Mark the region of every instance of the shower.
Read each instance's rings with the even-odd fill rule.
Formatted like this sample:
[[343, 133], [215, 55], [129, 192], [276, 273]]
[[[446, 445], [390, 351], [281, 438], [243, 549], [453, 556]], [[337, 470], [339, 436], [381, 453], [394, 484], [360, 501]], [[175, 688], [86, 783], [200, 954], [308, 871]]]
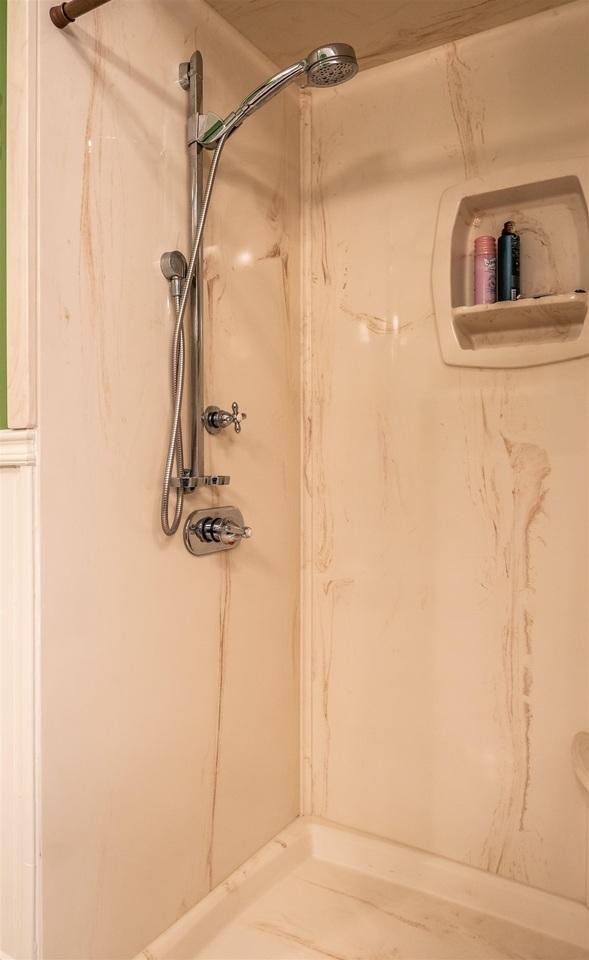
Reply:
[[[224, 119], [215, 114], [202, 112], [203, 61], [200, 52], [196, 51], [189, 62], [180, 64], [180, 85], [189, 93], [189, 110], [187, 136], [191, 175], [192, 254], [188, 263], [179, 251], [163, 253], [160, 267], [169, 284], [175, 315], [170, 368], [172, 415], [161, 496], [161, 527], [168, 537], [176, 533], [182, 519], [184, 495], [204, 486], [223, 486], [231, 482], [228, 475], [204, 473], [203, 429], [214, 435], [232, 424], [238, 434], [246, 417], [234, 400], [230, 413], [216, 406], [203, 407], [202, 239], [213, 188], [222, 152], [227, 140], [247, 118], [288, 85], [299, 78], [302, 86], [317, 87], [335, 86], [353, 77], [359, 70], [354, 48], [344, 43], [334, 43], [315, 48], [304, 58], [271, 77], [253, 91]], [[200, 555], [230, 549], [251, 535], [251, 529], [244, 525], [241, 513], [235, 507], [216, 507], [192, 512], [185, 523], [184, 542], [190, 553]], [[190, 341], [191, 347], [191, 436], [189, 465], [185, 463], [181, 418], [186, 364], [184, 319], [189, 298], [192, 300]], [[214, 151], [204, 192], [202, 166], [204, 148]], [[169, 516], [171, 486], [176, 492], [173, 519]]]

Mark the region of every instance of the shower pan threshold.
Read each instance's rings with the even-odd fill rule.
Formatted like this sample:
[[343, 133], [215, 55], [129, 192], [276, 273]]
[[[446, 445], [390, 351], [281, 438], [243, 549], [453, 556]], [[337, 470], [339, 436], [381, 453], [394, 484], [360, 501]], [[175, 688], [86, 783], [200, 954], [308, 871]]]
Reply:
[[527, 958], [541, 960], [575, 960], [588, 957], [588, 912], [583, 905], [433, 855], [317, 819], [301, 817], [280, 833], [146, 948], [134, 960], [321, 960], [385, 960], [418, 958], [456, 960]]

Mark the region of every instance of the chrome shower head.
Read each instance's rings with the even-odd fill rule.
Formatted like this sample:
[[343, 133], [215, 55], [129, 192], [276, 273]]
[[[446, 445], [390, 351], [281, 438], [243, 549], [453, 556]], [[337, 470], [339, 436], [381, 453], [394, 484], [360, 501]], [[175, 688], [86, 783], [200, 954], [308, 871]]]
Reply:
[[307, 85], [314, 87], [334, 86], [353, 78], [359, 69], [354, 49], [350, 45], [342, 43], [336, 43], [317, 48], [309, 53], [306, 59], [307, 65], [306, 71]]
[[223, 120], [215, 114], [207, 114], [198, 118], [198, 128], [197, 141], [203, 147], [214, 148], [221, 138], [226, 137], [242, 124], [246, 117], [254, 112], [273, 97], [284, 87], [304, 75], [303, 86], [320, 87], [333, 86], [352, 78], [358, 72], [358, 64], [354, 49], [350, 45], [342, 43], [324, 45], [310, 52], [306, 58], [281, 71], [263, 83], [245, 98], [237, 109]]

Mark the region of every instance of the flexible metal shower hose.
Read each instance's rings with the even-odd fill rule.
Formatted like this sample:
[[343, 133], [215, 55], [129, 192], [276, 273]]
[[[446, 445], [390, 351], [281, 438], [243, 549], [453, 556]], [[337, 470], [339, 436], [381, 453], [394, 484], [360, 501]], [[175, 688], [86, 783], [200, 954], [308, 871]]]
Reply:
[[174, 296], [176, 320], [172, 342], [171, 367], [172, 420], [162, 488], [161, 507], [161, 524], [163, 532], [168, 536], [172, 536], [177, 531], [182, 515], [184, 491], [181, 485], [176, 488], [176, 500], [173, 521], [169, 522], [169, 496], [174, 457], [176, 462], [178, 477], [182, 479], [184, 472], [181, 415], [183, 392], [185, 359], [183, 322], [202, 238], [214, 183], [221, 154], [228, 134], [219, 140], [214, 152], [202, 204], [201, 213], [194, 239], [193, 248], [181, 296]]

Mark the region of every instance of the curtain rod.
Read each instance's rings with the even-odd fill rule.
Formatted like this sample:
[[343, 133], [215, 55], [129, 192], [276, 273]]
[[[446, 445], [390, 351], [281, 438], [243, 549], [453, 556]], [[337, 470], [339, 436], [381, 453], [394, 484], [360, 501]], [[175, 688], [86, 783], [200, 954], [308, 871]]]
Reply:
[[68, 0], [58, 5], [50, 8], [50, 17], [54, 25], [60, 29], [64, 28], [75, 21], [79, 17], [110, 1], [108, 0]]

